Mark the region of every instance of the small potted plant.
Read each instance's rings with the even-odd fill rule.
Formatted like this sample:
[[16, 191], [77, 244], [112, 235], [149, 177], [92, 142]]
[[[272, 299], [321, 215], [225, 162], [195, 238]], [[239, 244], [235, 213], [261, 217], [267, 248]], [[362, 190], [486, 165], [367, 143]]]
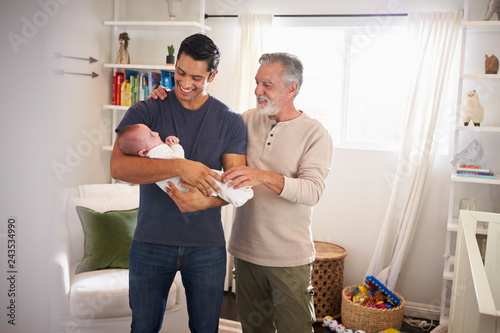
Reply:
[[174, 46], [172, 45], [168, 46], [167, 45], [168, 54], [166, 58], [166, 64], [169, 65], [174, 65], [175, 63], [174, 50]]

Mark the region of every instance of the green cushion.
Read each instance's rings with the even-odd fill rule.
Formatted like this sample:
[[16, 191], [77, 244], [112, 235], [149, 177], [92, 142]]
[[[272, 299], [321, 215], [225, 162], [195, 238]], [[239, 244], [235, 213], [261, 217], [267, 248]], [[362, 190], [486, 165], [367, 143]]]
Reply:
[[85, 207], [79, 206], [75, 206], [82, 225], [85, 237], [84, 250], [84, 256], [81, 262], [76, 269], [76, 274], [101, 269], [120, 268], [129, 269], [129, 253], [132, 242], [133, 235], [137, 222], [138, 209], [109, 211], [101, 213]]

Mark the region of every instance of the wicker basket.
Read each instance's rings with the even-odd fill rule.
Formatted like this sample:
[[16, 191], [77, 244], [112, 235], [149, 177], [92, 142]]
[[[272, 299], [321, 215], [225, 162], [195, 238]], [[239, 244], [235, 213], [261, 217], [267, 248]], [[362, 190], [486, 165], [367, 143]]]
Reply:
[[400, 305], [392, 309], [379, 309], [367, 307], [353, 302], [347, 299], [346, 295], [350, 295], [357, 285], [353, 285], [344, 288], [342, 292], [341, 318], [344, 325], [350, 328], [354, 331], [359, 330], [363, 330], [367, 333], [375, 333], [390, 328], [400, 329], [401, 328], [404, 311], [405, 301], [403, 297], [395, 291], [394, 293], [401, 301]]
[[341, 304], [343, 281], [344, 259], [347, 255], [347, 251], [342, 247], [337, 245], [324, 242], [318, 242], [314, 242], [316, 251], [316, 258], [313, 264], [313, 269], [311, 279], [312, 286], [314, 287], [314, 303], [316, 318], [317, 322], [322, 322], [325, 316], [331, 316], [338, 319], [341, 313]]

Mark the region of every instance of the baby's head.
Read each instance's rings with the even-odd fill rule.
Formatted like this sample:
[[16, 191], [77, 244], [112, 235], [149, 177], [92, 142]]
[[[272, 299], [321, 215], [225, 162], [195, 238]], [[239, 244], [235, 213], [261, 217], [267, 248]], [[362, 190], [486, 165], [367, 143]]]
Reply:
[[158, 133], [151, 130], [150, 128], [143, 124], [133, 124], [125, 127], [118, 132], [117, 138], [117, 142], [118, 146], [122, 152], [128, 155], [141, 156], [146, 156], [150, 149], [158, 145], [163, 143]]

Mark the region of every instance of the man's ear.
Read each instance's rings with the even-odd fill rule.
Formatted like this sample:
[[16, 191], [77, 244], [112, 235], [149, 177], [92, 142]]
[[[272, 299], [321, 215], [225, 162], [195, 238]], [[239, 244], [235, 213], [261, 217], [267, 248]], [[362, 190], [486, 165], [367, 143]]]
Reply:
[[148, 151], [145, 149], [141, 149], [138, 153], [139, 156], [143, 157], [147, 156]]
[[298, 86], [297, 82], [292, 82], [289, 86], [287, 90], [287, 92], [293, 94], [294, 96], [297, 91], [298, 87]]
[[211, 73], [208, 79], [208, 82], [211, 83], [214, 79], [218, 72], [219, 71], [215, 71]]

